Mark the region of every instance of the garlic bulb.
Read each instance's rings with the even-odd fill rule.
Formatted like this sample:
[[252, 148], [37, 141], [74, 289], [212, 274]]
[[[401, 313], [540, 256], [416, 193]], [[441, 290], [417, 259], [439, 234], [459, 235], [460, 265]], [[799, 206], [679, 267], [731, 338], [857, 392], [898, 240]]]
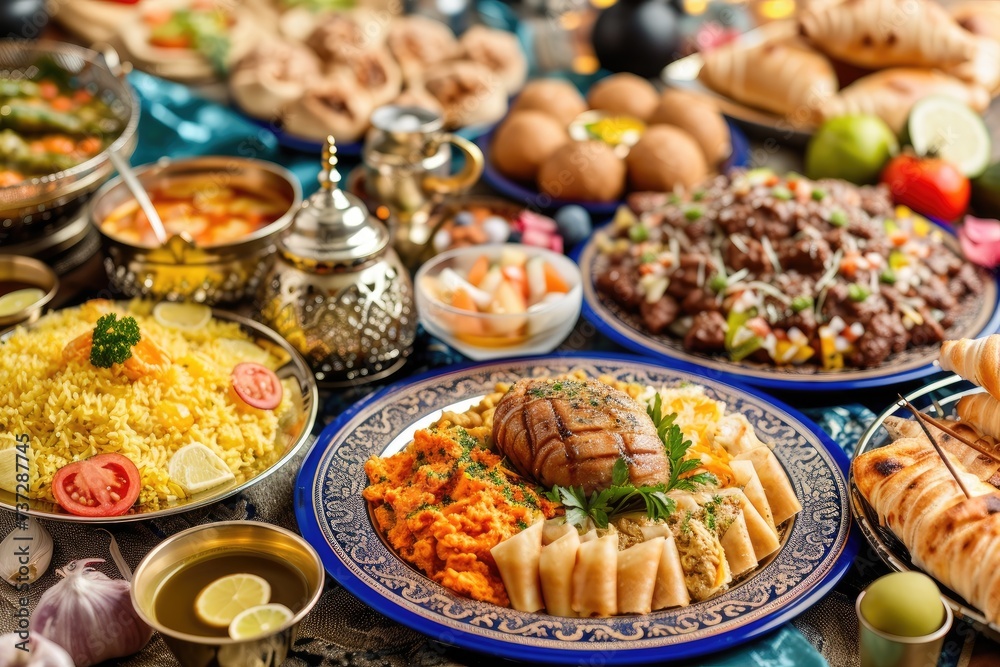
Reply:
[[128, 656], [141, 650], [152, 636], [152, 629], [139, 618], [131, 603], [129, 581], [114, 580], [88, 566], [105, 560], [92, 558], [75, 561], [56, 571], [63, 579], [44, 592], [33, 614], [30, 628], [33, 635], [37, 633], [57, 643], [69, 653], [77, 667], [88, 667], [112, 658]]
[[12, 530], [0, 543], [0, 577], [16, 587], [32, 583], [43, 575], [50, 565], [53, 553], [53, 540], [46, 528], [35, 518], [25, 518], [24, 523]]
[[74, 667], [73, 661], [65, 650], [57, 644], [38, 634], [31, 634], [27, 641], [18, 633], [9, 633], [0, 636], [0, 665], [7, 667]]

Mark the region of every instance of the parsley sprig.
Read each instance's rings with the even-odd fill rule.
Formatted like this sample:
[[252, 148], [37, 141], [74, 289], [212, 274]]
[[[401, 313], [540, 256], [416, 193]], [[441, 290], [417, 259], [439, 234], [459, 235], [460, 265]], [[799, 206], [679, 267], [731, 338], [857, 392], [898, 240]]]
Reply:
[[113, 365], [123, 363], [132, 357], [132, 349], [141, 339], [138, 324], [133, 317], [127, 316], [118, 321], [116, 314], [110, 313], [99, 318], [93, 332], [93, 341], [89, 359], [93, 365], [103, 368], [109, 368]]
[[587, 527], [589, 521], [599, 528], [605, 528], [618, 517], [626, 514], [645, 511], [647, 517], [654, 521], [667, 519], [676, 509], [674, 500], [665, 495], [672, 490], [695, 491], [699, 485], [716, 484], [716, 478], [710, 473], [690, 474], [701, 465], [700, 459], [683, 459], [692, 443], [684, 439], [682, 431], [675, 423], [676, 413], [663, 416], [661, 397], [656, 393], [652, 404], [647, 407], [647, 411], [665, 448], [671, 471], [670, 477], [665, 484], [649, 485], [637, 487], [631, 484], [628, 465], [624, 459], [618, 459], [612, 467], [612, 483], [609, 488], [594, 492], [588, 497], [582, 487], [564, 487], [556, 485], [544, 495], [550, 500], [562, 504], [565, 509], [567, 523], [583, 528]]

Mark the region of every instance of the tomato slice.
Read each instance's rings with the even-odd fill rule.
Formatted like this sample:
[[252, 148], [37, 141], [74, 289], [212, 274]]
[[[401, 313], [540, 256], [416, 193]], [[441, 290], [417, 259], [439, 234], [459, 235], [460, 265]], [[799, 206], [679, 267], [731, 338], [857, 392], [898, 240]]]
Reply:
[[125, 456], [115, 453], [99, 455], [64, 466], [57, 471], [53, 481], [53, 492], [60, 506], [66, 511], [79, 516], [96, 517], [110, 517], [125, 514], [137, 500], [141, 485], [139, 472], [135, 464]]
[[237, 365], [232, 372], [232, 378], [233, 386], [239, 398], [252, 407], [265, 410], [272, 410], [280, 404], [283, 393], [283, 388], [277, 375], [265, 366], [252, 362], [244, 362]]

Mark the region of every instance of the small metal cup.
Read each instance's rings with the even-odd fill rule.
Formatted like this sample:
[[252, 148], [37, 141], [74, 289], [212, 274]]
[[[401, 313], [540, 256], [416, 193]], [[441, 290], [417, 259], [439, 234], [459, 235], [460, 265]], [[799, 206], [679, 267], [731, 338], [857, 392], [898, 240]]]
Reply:
[[[162, 635], [166, 643], [183, 667], [277, 667], [284, 663], [300, 623], [318, 601], [323, 591], [325, 572], [319, 555], [304, 539], [289, 530], [265, 523], [249, 521], [233, 521], [199, 525], [176, 534], [163, 541], [143, 558], [133, 575], [131, 593], [132, 604], [139, 616]], [[191, 635], [167, 628], [157, 621], [154, 612], [156, 594], [165, 579], [176, 572], [182, 563], [200, 558], [207, 552], [216, 550], [258, 553], [278, 558], [296, 568], [305, 576], [309, 587], [309, 599], [290, 621], [273, 634], [249, 640], [239, 640]]]
[[946, 617], [940, 628], [931, 634], [915, 637], [899, 636], [880, 631], [872, 626], [861, 612], [861, 603], [866, 593], [864, 590], [857, 598], [856, 607], [860, 630], [860, 647], [861, 667], [936, 667], [941, 653], [944, 638], [951, 628], [953, 621], [953, 613], [949, 605], [942, 599]]
[[55, 297], [59, 287], [59, 281], [56, 275], [47, 265], [33, 258], [16, 255], [0, 254], [0, 281], [16, 281], [31, 285], [38, 288], [44, 292], [42, 298], [20, 311], [4, 316], [0, 316], [0, 330], [18, 324], [28, 324], [37, 320], [46, 305]]

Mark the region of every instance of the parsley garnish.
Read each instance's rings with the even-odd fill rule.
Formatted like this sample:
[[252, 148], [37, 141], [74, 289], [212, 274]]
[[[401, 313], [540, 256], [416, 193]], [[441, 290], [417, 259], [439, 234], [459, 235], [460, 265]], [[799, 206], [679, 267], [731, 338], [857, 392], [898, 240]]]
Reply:
[[93, 332], [93, 341], [90, 356], [90, 360], [93, 365], [103, 368], [109, 368], [113, 365], [123, 363], [132, 357], [132, 349], [141, 339], [138, 324], [133, 317], [127, 316], [117, 321], [117, 314], [111, 313], [99, 318]]
[[612, 486], [601, 491], [593, 491], [589, 498], [582, 487], [564, 487], [556, 485], [544, 495], [551, 501], [562, 504], [565, 510], [567, 523], [585, 529], [589, 521], [599, 528], [605, 528], [616, 518], [622, 515], [645, 510], [647, 517], [655, 521], [667, 519], [675, 510], [675, 502], [665, 494], [672, 490], [695, 491], [699, 485], [716, 483], [716, 478], [710, 473], [690, 474], [701, 465], [700, 459], [683, 459], [692, 442], [684, 440], [682, 430], [674, 423], [677, 414], [662, 415], [662, 400], [657, 393], [647, 411], [665, 448], [671, 469], [670, 477], [666, 484], [637, 487], [631, 484], [628, 465], [624, 459], [619, 459], [612, 465]]

